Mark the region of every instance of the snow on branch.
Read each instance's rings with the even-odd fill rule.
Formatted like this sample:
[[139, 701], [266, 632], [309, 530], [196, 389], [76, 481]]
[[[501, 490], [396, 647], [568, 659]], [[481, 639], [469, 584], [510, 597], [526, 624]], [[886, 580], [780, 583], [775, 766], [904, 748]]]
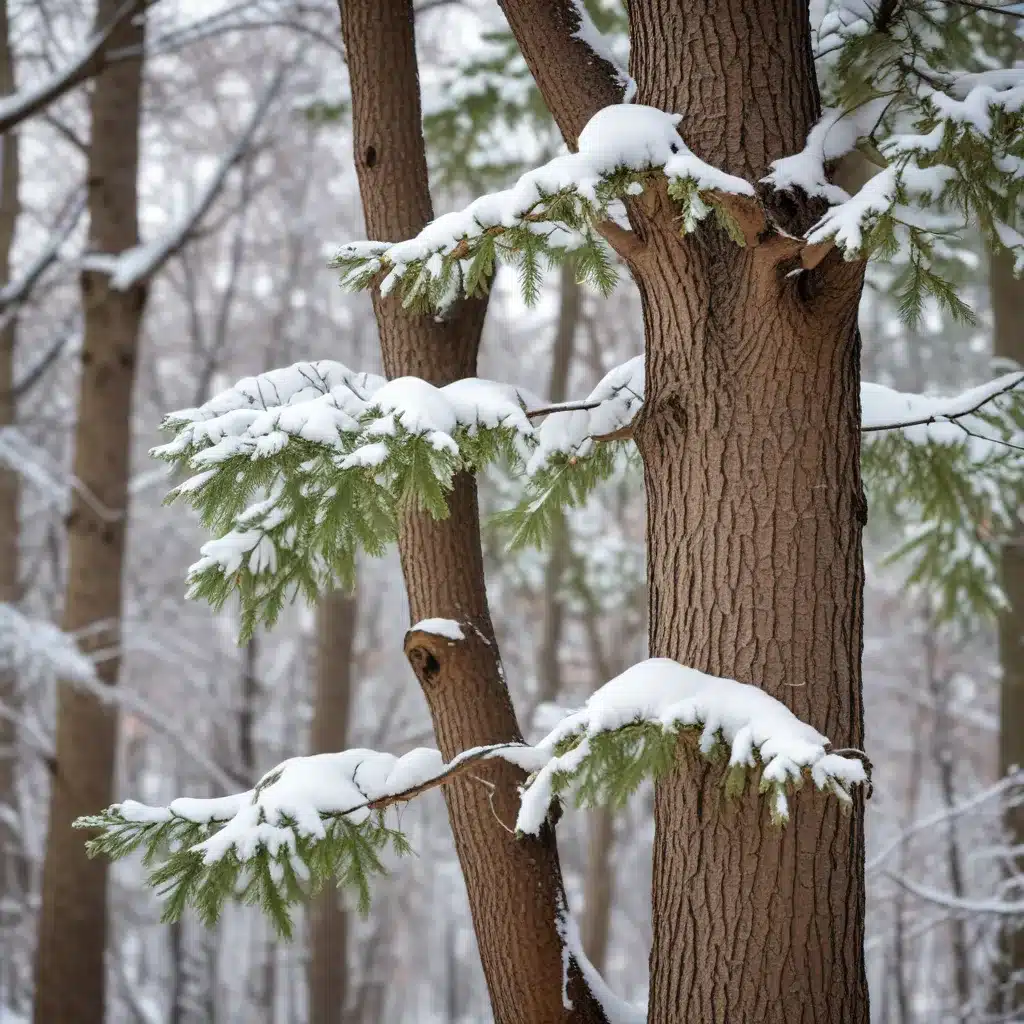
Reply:
[[137, 0], [126, 0], [116, 12], [111, 22], [89, 40], [80, 54], [64, 68], [60, 69], [41, 82], [13, 94], [0, 99], [0, 135], [4, 135], [23, 121], [37, 113], [83, 82], [99, 73], [106, 63], [106, 51], [112, 35], [120, 24], [140, 10], [143, 5]]
[[955, 917], [1002, 916], [1024, 918], [1024, 901], [1005, 901], [997, 899], [980, 900], [963, 898], [922, 885], [902, 875], [889, 872], [888, 877], [906, 891], [920, 900], [942, 908]]
[[713, 199], [724, 192], [753, 198], [753, 185], [705, 163], [689, 150], [675, 129], [682, 116], [641, 105], [621, 104], [606, 107], [593, 116], [580, 134], [578, 152], [560, 156], [521, 176], [511, 189], [482, 196], [463, 210], [437, 217], [413, 239], [396, 243], [360, 242], [341, 246], [331, 264], [342, 271], [343, 286], [356, 290], [376, 282], [385, 296], [399, 287], [404, 306], [416, 310], [443, 310], [462, 292], [469, 296], [485, 291], [498, 261], [518, 267], [525, 296], [532, 301], [540, 287], [541, 259], [559, 262], [572, 255], [580, 278], [608, 292], [616, 278], [598, 226], [608, 219], [611, 203], [643, 192], [646, 182], [655, 172], [666, 175], [691, 227], [713, 210], [732, 224], [729, 213]]
[[48, 621], [26, 615], [11, 604], [0, 602], [0, 673], [29, 678], [59, 678], [85, 684], [95, 679], [94, 665], [79, 649], [73, 637]]
[[668, 659], [651, 659], [637, 664], [599, 689], [581, 710], [567, 716], [536, 748], [550, 758], [525, 787], [516, 829], [535, 834], [546, 819], [554, 795], [574, 785], [583, 801], [621, 802], [645, 779], [672, 766], [680, 733], [690, 729], [699, 734], [698, 749], [712, 760], [720, 753], [728, 753], [725, 787], [732, 797], [742, 794], [749, 776], [759, 770], [759, 793], [770, 793], [769, 807], [772, 821], [785, 824], [789, 816], [787, 791], [799, 787], [806, 778], [848, 803], [853, 786], [869, 782], [863, 755], [849, 757], [828, 752], [828, 739], [795, 717], [782, 703], [755, 686], [708, 675]]
[[594, 23], [583, 0], [571, 0], [580, 25], [572, 35], [589, 47], [594, 54], [609, 65], [614, 70], [623, 89], [622, 102], [628, 104], [634, 100], [637, 90], [637, 83], [629, 74], [623, 63], [619, 61], [608, 40], [600, 31]]
[[854, 786], [868, 782], [863, 757], [827, 752], [828, 740], [757, 687], [708, 676], [662, 658], [638, 664], [597, 691], [581, 711], [570, 714], [540, 745], [500, 744], [468, 750], [445, 764], [438, 751], [421, 747], [400, 757], [365, 749], [292, 758], [268, 772], [253, 790], [227, 797], [207, 799], [179, 798], [165, 807], [151, 807], [129, 800], [77, 821], [75, 827], [100, 830], [88, 845], [90, 853], [121, 857], [143, 848], [149, 863], [160, 860], [149, 879], [166, 898], [164, 920], [175, 920], [187, 905], [195, 906], [206, 923], [216, 920], [225, 901], [236, 897], [261, 906], [283, 934], [290, 934], [290, 907], [331, 880], [357, 891], [362, 909], [368, 908], [370, 877], [384, 871], [383, 851], [407, 852], [408, 844], [402, 833], [386, 824], [386, 809], [499, 759], [530, 773], [523, 788], [517, 830], [523, 834], [536, 834], [546, 819], [556, 794], [577, 783], [580, 799], [621, 798], [645, 778], [672, 765], [681, 732], [699, 733], [698, 748], [707, 758], [728, 747], [727, 793], [741, 797], [746, 776], [759, 773], [759, 792], [770, 794], [770, 818], [779, 825], [788, 820], [788, 795], [807, 779], [848, 803]]
[[0, 317], [5, 322], [11, 310], [25, 301], [31, 294], [37, 283], [46, 270], [58, 259], [61, 248], [75, 229], [86, 206], [86, 193], [81, 189], [72, 198], [64, 213], [59, 217], [46, 243], [20, 276], [0, 289]]
[[[903, 319], [916, 322], [929, 296], [955, 316], [970, 320], [971, 313], [942, 274], [935, 243], [979, 225], [989, 242], [1014, 254], [1018, 270], [1024, 270], [1024, 239], [1019, 230], [1021, 184], [1024, 173], [1020, 141], [1024, 134], [1024, 67], [1003, 67], [1012, 32], [978, 21], [990, 7], [957, 6], [945, 0], [905, 0], [899, 3], [879, 3], [875, 0], [831, 0], [817, 31], [818, 70], [828, 108], [810, 132], [803, 152], [777, 160], [764, 182], [777, 188], [800, 188], [833, 204], [805, 236], [813, 246], [838, 246], [847, 258], [898, 258], [908, 265], [898, 284]], [[978, 71], [950, 68], [951, 55], [967, 53]]]
[[[584, 401], [551, 406], [522, 388], [483, 379], [466, 379], [438, 388], [414, 377], [389, 381], [328, 361], [301, 363], [243, 380], [200, 407], [171, 414], [164, 422], [176, 435], [151, 453], [193, 472], [169, 495], [190, 501], [217, 536], [202, 546], [201, 557], [189, 570], [190, 596], [202, 597], [217, 606], [237, 591], [243, 600], [243, 636], [261, 619], [272, 623], [288, 599], [300, 592], [312, 600], [333, 578], [350, 579], [358, 549], [377, 555], [396, 538], [400, 509], [412, 502], [440, 519], [447, 515], [447, 497], [457, 471], [477, 472], [500, 458], [526, 480], [522, 502], [497, 517], [511, 532], [514, 547], [542, 542], [557, 509], [582, 504], [596, 485], [610, 475], [644, 398], [644, 360], [640, 355], [611, 370]], [[1020, 372], [948, 400], [906, 395], [869, 383], [862, 387], [865, 430], [908, 426], [899, 444], [938, 442], [933, 432], [955, 430], [967, 439], [981, 437], [981, 427], [964, 415], [1020, 383]], [[989, 473], [977, 486], [995, 493], [993, 474], [1012, 475], [1014, 465], [999, 457], [981, 457], [980, 443], [973, 439], [972, 471]], [[925, 481], [939, 482], [930, 446], [915, 474]], [[879, 464], [886, 467], [907, 456], [896, 446]], [[994, 437], [988, 447], [1003, 451]]]
[[117, 255], [90, 253], [83, 258], [83, 266], [110, 274], [111, 286], [116, 290], [125, 291], [149, 279], [186, 244], [224, 187], [228, 174], [251, 151], [256, 132], [264, 120], [273, 101], [280, 91], [290, 66], [287, 61], [279, 68], [263, 93], [235, 143], [225, 154], [210, 180], [200, 192], [194, 204], [167, 233], [151, 242], [136, 246]]
[[[895, 430], [907, 431], [914, 427], [943, 423], [954, 423], [977, 412], [996, 398], [1018, 388], [1024, 381], [1024, 372], [1009, 373], [958, 395], [945, 398], [898, 392], [878, 384], [865, 383], [861, 385], [862, 430], [868, 432]], [[936, 441], [940, 435], [934, 432], [915, 432], [914, 436]], [[959, 440], [965, 435], [952, 435]]]

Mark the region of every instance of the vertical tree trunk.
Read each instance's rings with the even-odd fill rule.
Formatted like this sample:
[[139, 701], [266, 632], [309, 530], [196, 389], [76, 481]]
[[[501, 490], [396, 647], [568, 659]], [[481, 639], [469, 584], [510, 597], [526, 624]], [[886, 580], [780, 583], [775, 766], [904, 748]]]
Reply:
[[[102, 623], [104, 628], [90, 631], [82, 645], [87, 649], [119, 645], [121, 632], [123, 554], [125, 538], [132, 392], [140, 327], [146, 294], [144, 285], [121, 292], [111, 289], [108, 273], [85, 269], [80, 275], [84, 328], [73, 473], [95, 499], [87, 502], [76, 489], [68, 518], [68, 572], [64, 604], [64, 627], [71, 632]], [[82, 834], [70, 828], [74, 818], [110, 804], [116, 739], [116, 713], [93, 696], [69, 685], [59, 689], [56, 735], [56, 764], [51, 794], [37, 957], [34, 1013], [37, 1024], [97, 1024], [104, 1016], [107, 870], [104, 858], [87, 859]], [[94, 252], [117, 254], [137, 244], [137, 180], [142, 58], [129, 58], [110, 65], [96, 77], [90, 102], [91, 138], [88, 161], [89, 245]], [[142, 4], [134, 17], [119, 22], [109, 46], [141, 52], [144, 39]], [[120, 0], [99, 0], [96, 26], [108, 25], [121, 6]], [[115, 684], [120, 660], [107, 658], [97, 668], [105, 684]]]
[[[336, 591], [323, 597], [318, 608], [314, 706], [311, 743], [311, 753], [339, 751], [347, 747], [354, 684], [353, 660], [357, 621], [357, 602], [355, 596]], [[309, 997], [309, 1024], [343, 1024], [350, 1019], [347, 1013], [348, 991], [348, 918], [339, 889], [327, 886], [316, 898], [311, 907], [310, 956], [308, 977]]]
[[[14, 1004], [16, 960], [13, 947], [13, 935], [24, 904], [26, 876], [21, 838], [15, 825], [18, 804], [16, 786], [18, 763], [18, 738], [17, 715], [20, 705], [17, 679], [14, 674], [0, 671], [0, 810], [0, 918], [0, 935], [11, 936], [10, 946], [6, 940], [0, 943], [0, 1007]], [[0, 463], [0, 603], [14, 604], [19, 599], [19, 480], [16, 472]], [[18, 134], [12, 131], [0, 141], [0, 288], [10, 282], [11, 252], [20, 207], [18, 194], [20, 173]], [[14, 362], [16, 319], [12, 312], [5, 323], [0, 324], [0, 430], [15, 423]], [[0, 4], [0, 96], [15, 92], [13, 53], [10, 46], [8, 3], [3, 0]]]
[[[523, 772], [506, 764], [490, 773], [493, 790], [469, 778], [455, 781], [444, 791], [496, 1024], [553, 1024], [564, 1021], [603, 1021], [605, 1016], [570, 957], [567, 990], [563, 983], [563, 943], [558, 922], [565, 909], [565, 896], [553, 832], [546, 828], [540, 837], [517, 839], [513, 833]], [[399, 548], [413, 622], [435, 616], [462, 622], [465, 639], [453, 644], [429, 633], [408, 632], [405, 649], [427, 697], [439, 749], [446, 758], [475, 745], [520, 740], [521, 734], [502, 673], [486, 597], [475, 480], [464, 473], [455, 480], [448, 519], [437, 523], [421, 512], [409, 511], [403, 519]], [[346, 0], [340, 6], [352, 91], [355, 160], [368, 236], [379, 239], [400, 239], [416, 234], [432, 216], [422, 135], [411, 0]], [[386, 299], [373, 294], [385, 370], [388, 376], [417, 375], [438, 386], [474, 374], [485, 305], [481, 300], [461, 303], [446, 320], [408, 315], [395, 297]]]
[[[1000, 616], [998, 628], [999, 657], [1001, 669], [999, 763], [1000, 774], [1005, 775], [1024, 767], [1024, 522], [1018, 520], [1016, 532], [1004, 542], [1001, 555], [1001, 583], [1009, 603]], [[1020, 328], [1024, 319], [1024, 283], [1013, 276], [1012, 257], [1004, 252], [992, 255], [990, 265], [990, 287], [993, 316], [993, 355], [1024, 365], [1024, 337]], [[1006, 918], [1002, 935], [1002, 958], [997, 975], [997, 1002], [1002, 1012], [1019, 1011], [1024, 1004], [1024, 927], [1020, 920]], [[1017, 792], [1015, 802], [1008, 804], [1005, 814], [1005, 843], [1018, 850], [1024, 849], [1024, 806]], [[1017, 874], [1024, 873], [1024, 858], [1017, 857], [1013, 869]]]
[[[547, 562], [544, 575], [542, 632], [537, 662], [538, 686], [536, 704], [556, 700], [561, 686], [561, 675], [559, 654], [563, 636], [565, 611], [561, 590], [568, 564], [569, 544], [567, 518], [560, 510], [554, 518]], [[561, 267], [559, 287], [559, 304], [548, 389], [549, 400], [553, 403], [563, 402], [567, 399], [568, 382], [573, 356], [574, 340], [580, 317], [582, 295], [571, 262]]]
[[[647, 491], [651, 651], [706, 672], [757, 684], [831, 738], [837, 747], [862, 747], [862, 526], [865, 514], [859, 467], [859, 342], [855, 325], [862, 270], [831, 257], [818, 269], [789, 279], [769, 246], [738, 247], [710, 222], [682, 241], [661, 190], [646, 201], [634, 226], [647, 245], [635, 268], [643, 306], [647, 349], [646, 398], [636, 431]], [[837, 801], [805, 786], [793, 802], [791, 823], [782, 831], [770, 825], [764, 801], [754, 793], [726, 802], [721, 771], [682, 741], [675, 770], [656, 785], [650, 1021], [749, 1024], [865, 1024], [869, 1017], [864, 961], [863, 808], [858, 794], [852, 816], [843, 816]], [[630, 7], [633, 69], [642, 102], [682, 113], [680, 134], [701, 157], [729, 172], [757, 182], [774, 158], [800, 150], [818, 111], [806, 2], [779, 0], [752, 5], [741, 0], [634, 0]], [[807, 214], [794, 203], [772, 211], [783, 225]]]
[[[936, 625], [927, 606], [924, 611], [923, 635], [926, 687], [933, 704], [935, 717], [931, 748], [943, 806], [950, 814], [945, 824], [946, 840], [945, 856], [951, 895], [958, 900], [965, 899], [964, 872], [959, 842], [954, 768], [955, 760], [953, 721], [950, 709], [950, 681], [947, 673], [942, 672], [938, 664]], [[952, 970], [953, 1020], [965, 1020], [971, 1002], [969, 950], [966, 921], [961, 916], [952, 916], [949, 922], [950, 951]]]

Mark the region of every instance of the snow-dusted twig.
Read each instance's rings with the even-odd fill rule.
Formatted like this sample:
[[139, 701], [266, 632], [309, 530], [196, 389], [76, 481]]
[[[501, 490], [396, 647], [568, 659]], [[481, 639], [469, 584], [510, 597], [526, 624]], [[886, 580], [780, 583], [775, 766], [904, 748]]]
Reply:
[[108, 25], [92, 37], [79, 55], [67, 66], [55, 72], [41, 83], [31, 86], [0, 101], [0, 135], [3, 135], [77, 86], [100, 72], [107, 61], [107, 48], [112, 35], [124, 20], [132, 16], [145, 5], [139, 0], [125, 0]]
[[[874, 389], [871, 397], [876, 399], [870, 412], [862, 416], [862, 432], [886, 431], [945, 422], [955, 422], [976, 412], [998, 397], [1019, 387], [1024, 381], [1024, 372], [1012, 372], [950, 398], [932, 398], [925, 396], [899, 393], [879, 385], [869, 384], [861, 387]], [[885, 422], [884, 411], [888, 411], [900, 399], [905, 405], [910, 418], [898, 418]], [[881, 399], [891, 399], [883, 405]], [[921, 409], [920, 413], [915, 416], [915, 409]], [[862, 389], [862, 403], [865, 396]]]
[[0, 289], [0, 325], [6, 324], [12, 312], [29, 297], [43, 273], [58, 259], [61, 247], [67, 240], [77, 225], [86, 204], [86, 195], [84, 190], [78, 190], [72, 197], [63, 214], [58, 218], [45, 245], [36, 257], [19, 277]]
[[294, 61], [290, 58], [281, 64], [257, 103], [249, 119], [235, 143], [225, 155], [210, 180], [200, 193], [194, 205], [165, 235], [149, 243], [142, 244], [112, 257], [105, 254], [88, 254], [85, 258], [86, 263], [98, 269], [110, 269], [112, 288], [123, 291], [151, 278], [187, 243], [222, 190], [229, 173], [251, 150], [255, 133], [262, 123], [272, 103], [278, 94]]
[[1018, 772], [1007, 776], [991, 786], [961, 802], [951, 809], [944, 809], [916, 822], [904, 830], [881, 851], [866, 864], [866, 872], [870, 873], [878, 869], [897, 849], [916, 835], [947, 822], [952, 818], [969, 812], [992, 799], [1001, 796], [1024, 782], [1024, 772]]
[[929, 903], [942, 907], [955, 917], [972, 916], [999, 916], [1024, 917], [1024, 901], [1007, 903], [999, 900], [981, 900], [963, 899], [917, 883], [903, 876], [891, 872], [887, 875], [892, 881], [915, 897]]

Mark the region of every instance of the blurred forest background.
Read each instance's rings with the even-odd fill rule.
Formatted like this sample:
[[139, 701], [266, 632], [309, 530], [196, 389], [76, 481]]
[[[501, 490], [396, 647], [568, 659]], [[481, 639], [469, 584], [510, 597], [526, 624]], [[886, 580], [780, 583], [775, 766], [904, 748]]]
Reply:
[[[168, 470], [147, 457], [167, 411], [197, 404], [238, 378], [300, 359], [327, 358], [381, 372], [368, 298], [344, 294], [326, 263], [332, 244], [363, 236], [347, 123], [346, 74], [335, 0], [160, 0], [147, 10], [145, 33], [125, 29], [127, 4], [83, 5], [65, 0], [0, 0], [0, 83], [3, 135], [0, 240], [0, 1021], [11, 1024], [29, 1016], [50, 789], [62, 768], [53, 761], [56, 688], [74, 685], [102, 717], [119, 713], [116, 792], [159, 805], [178, 794], [213, 795], [248, 787], [280, 759], [315, 749], [363, 746], [400, 752], [432, 742], [428, 713], [400, 648], [408, 614], [395, 554], [360, 564], [355, 595], [330, 595], [319, 608], [291, 607], [273, 630], [237, 647], [238, 612], [185, 601], [184, 575], [206, 534], [185, 507], [163, 508]], [[1000, 928], [1018, 928], [1022, 904], [1012, 869], [1024, 841], [1014, 804], [1013, 706], [1000, 699], [1001, 678], [1021, 684], [1024, 559], [1019, 542], [1006, 548], [1007, 585], [1018, 605], [1000, 621], [981, 614], [939, 623], [932, 599], [905, 586], [905, 568], [883, 559], [899, 539], [896, 526], [870, 524], [864, 677], [874, 792], [868, 806], [869, 929], [867, 947], [875, 1020], [895, 1024], [981, 1020]], [[112, 867], [108, 896], [108, 1021], [239, 1024], [485, 1022], [490, 1013], [441, 795], [432, 793], [401, 811], [414, 850], [375, 891], [371, 917], [319, 907], [285, 944], [257, 910], [236, 906], [211, 930], [189, 916], [169, 927], [135, 860]], [[540, 733], [550, 704], [571, 705], [646, 653], [642, 486], [637, 466], [625, 467], [586, 509], [566, 515], [549, 550], [507, 556], [502, 538], [488, 532], [490, 601], [519, 718]], [[128, 124], [90, 119], [95, 25], [118, 23], [104, 65], [115, 69], [143, 51], [138, 194], [123, 194], [144, 242], [128, 291], [145, 289], [130, 416], [119, 427], [131, 444], [126, 506], [85, 485], [72, 464], [77, 437], [102, 463], [108, 442], [77, 416], [85, 321], [80, 276], [90, 271], [85, 198], [91, 160], [116, 160]], [[416, 20], [437, 210], [444, 211], [557, 151], [554, 130], [533, 103], [524, 64], [502, 39], [501, 14], [488, 0], [421, 0]], [[535, 308], [524, 308], [515, 283], [499, 275], [488, 315], [481, 375], [517, 382], [556, 401], [587, 392], [609, 368], [642, 350], [638, 298], [625, 277], [610, 301], [586, 293], [568, 273], [552, 273]], [[634, 1001], [646, 997], [652, 795], [645, 787], [625, 810], [570, 811], [560, 827], [562, 863], [588, 954], [617, 992]], [[898, 323], [886, 270], [872, 270], [862, 315], [864, 378], [909, 391], [957, 392], [993, 373], [993, 300], [1015, 328], [1019, 360], [1024, 288], [968, 237], [954, 254], [961, 295], [978, 313], [978, 326], [954, 328], [926, 318], [915, 332]], [[68, 582], [72, 500], [88, 502], [127, 537], [118, 596], [76, 593]], [[78, 84], [21, 109], [32, 88], [81, 65]], [[509, 505], [517, 483], [492, 473], [481, 487], [487, 510]], [[85, 663], [45, 623], [66, 624], [86, 654]], [[611, 28], [614, 3], [593, 4], [595, 18]]]

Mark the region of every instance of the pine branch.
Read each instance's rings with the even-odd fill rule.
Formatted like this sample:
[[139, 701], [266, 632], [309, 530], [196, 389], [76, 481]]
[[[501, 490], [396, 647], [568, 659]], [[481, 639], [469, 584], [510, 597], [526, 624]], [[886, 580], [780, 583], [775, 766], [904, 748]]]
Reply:
[[[332, 880], [356, 892], [362, 911], [368, 910], [370, 879], [384, 872], [384, 851], [409, 852], [405, 835], [386, 824], [384, 809], [484, 767], [499, 758], [531, 773], [524, 788], [516, 827], [520, 833], [535, 834], [544, 824], [556, 794], [574, 784], [581, 800], [622, 800], [643, 780], [672, 766], [681, 734], [700, 731], [699, 751], [709, 758], [728, 745], [731, 750], [725, 788], [731, 797], [741, 797], [749, 773], [760, 773], [759, 792], [770, 794], [771, 821], [782, 825], [788, 818], [788, 794], [808, 779], [848, 804], [852, 787], [867, 782], [866, 760], [860, 752], [826, 753], [827, 739], [794, 717], [785, 706], [753, 686], [711, 677], [660, 658], [639, 664], [597, 691], [582, 711], [571, 714], [540, 745], [500, 744], [468, 750], [445, 765], [437, 750], [418, 749], [398, 758], [364, 749], [294, 758], [274, 768], [249, 792], [223, 798], [175, 801], [160, 809], [128, 801], [74, 822], [76, 827], [100, 832], [86, 845], [90, 854], [120, 858], [141, 850], [150, 881], [165, 899], [164, 920], [177, 920], [186, 906], [193, 906], [207, 925], [216, 920], [228, 899], [259, 905], [283, 935], [291, 935], [291, 907]], [[644, 695], [640, 703], [622, 699], [631, 692]]]

